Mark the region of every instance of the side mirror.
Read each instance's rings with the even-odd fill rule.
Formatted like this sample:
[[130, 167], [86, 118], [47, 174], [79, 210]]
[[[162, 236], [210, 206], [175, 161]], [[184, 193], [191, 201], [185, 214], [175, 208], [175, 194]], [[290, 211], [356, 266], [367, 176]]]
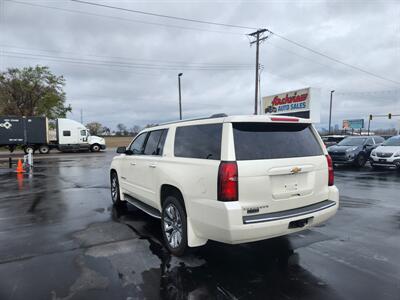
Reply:
[[118, 147], [116, 152], [120, 154], [125, 154], [126, 152], [126, 147]]

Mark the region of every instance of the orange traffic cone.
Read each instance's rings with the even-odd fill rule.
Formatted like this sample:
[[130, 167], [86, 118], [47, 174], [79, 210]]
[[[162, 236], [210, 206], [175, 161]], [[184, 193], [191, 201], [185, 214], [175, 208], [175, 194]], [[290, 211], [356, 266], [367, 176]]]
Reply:
[[19, 159], [18, 162], [16, 172], [19, 173], [23, 173], [24, 171], [23, 165], [21, 159]]
[[23, 188], [24, 174], [22, 173], [18, 173], [16, 174], [18, 183], [18, 189], [20, 190], [24, 189]]

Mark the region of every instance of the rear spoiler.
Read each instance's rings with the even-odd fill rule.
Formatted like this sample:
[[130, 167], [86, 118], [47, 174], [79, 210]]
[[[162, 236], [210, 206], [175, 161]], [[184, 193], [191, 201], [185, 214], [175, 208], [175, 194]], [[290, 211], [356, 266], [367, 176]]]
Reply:
[[231, 116], [225, 117], [223, 122], [227, 123], [232, 122], [267, 122], [276, 123], [274, 122], [281, 123], [302, 123], [311, 124], [313, 120], [309, 119], [301, 118], [292, 116], [278, 115], [242, 115], [244, 116], [239, 115], [237, 116]]

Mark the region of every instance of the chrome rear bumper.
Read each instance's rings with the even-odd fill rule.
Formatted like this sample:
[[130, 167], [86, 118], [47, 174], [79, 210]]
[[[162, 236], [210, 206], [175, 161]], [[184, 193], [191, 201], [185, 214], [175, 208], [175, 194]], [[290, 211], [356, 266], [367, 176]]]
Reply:
[[264, 222], [274, 221], [289, 218], [295, 217], [312, 213], [323, 210], [336, 205], [336, 202], [331, 200], [324, 200], [324, 201], [313, 204], [298, 208], [282, 211], [262, 214], [256, 215], [247, 216], [243, 216], [243, 224], [250, 224]]

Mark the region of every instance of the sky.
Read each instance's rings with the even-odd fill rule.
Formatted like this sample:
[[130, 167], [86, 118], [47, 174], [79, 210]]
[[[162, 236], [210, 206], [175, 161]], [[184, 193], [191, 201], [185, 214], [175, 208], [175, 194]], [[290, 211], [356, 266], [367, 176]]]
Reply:
[[[182, 105], [184, 118], [209, 116], [215, 113], [238, 114], [252, 114], [254, 110], [255, 62], [255, 46], [250, 47], [248, 34], [256, 28], [265, 28], [277, 34], [268, 34], [268, 39], [260, 45], [260, 61], [262, 68], [260, 83], [261, 97], [305, 87], [320, 88], [321, 121], [317, 126], [327, 128], [330, 90], [335, 90], [333, 97], [332, 123], [341, 125], [343, 120], [364, 118], [366, 122], [369, 114], [400, 113], [400, 1], [167, 1], [114, 1], [86, 0], [92, 3], [204, 21], [236, 25], [249, 28], [227, 27], [152, 16], [65, 0], [0, 0], [0, 71], [8, 68], [41, 65], [48, 65], [52, 72], [65, 77], [67, 101], [74, 110], [67, 117], [80, 121], [82, 112], [84, 123], [97, 121], [114, 130], [119, 122], [131, 127], [177, 120], [179, 116], [178, 103], [178, 73], [182, 72]], [[371, 123], [371, 128], [386, 128], [399, 126], [400, 116], [396, 119], [377, 118]], [[332, 60], [300, 47], [282, 38], [288, 39], [313, 50], [325, 54]], [[354, 67], [345, 66], [338, 60]]]

